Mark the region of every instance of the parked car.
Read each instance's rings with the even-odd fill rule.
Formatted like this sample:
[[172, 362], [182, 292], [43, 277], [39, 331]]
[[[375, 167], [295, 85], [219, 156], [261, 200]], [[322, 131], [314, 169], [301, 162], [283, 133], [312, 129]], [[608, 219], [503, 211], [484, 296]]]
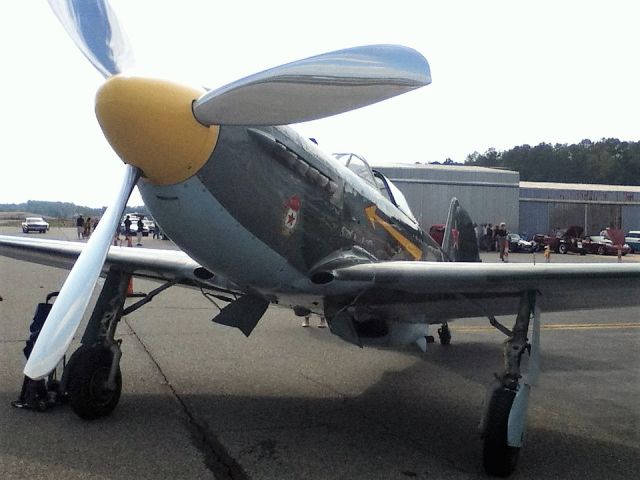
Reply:
[[41, 217], [26, 217], [24, 222], [22, 222], [22, 232], [27, 233], [33, 231], [41, 233], [46, 233], [50, 227], [48, 223]]
[[[583, 244], [589, 253], [601, 255], [618, 255], [618, 246], [613, 244], [611, 240], [603, 236], [597, 235], [599, 236], [591, 236], [585, 237]], [[624, 256], [632, 251], [629, 245], [625, 243], [622, 247], [622, 252], [620, 253]]]
[[435, 224], [430, 227], [429, 234], [440, 246], [442, 246], [445, 229], [445, 225], [443, 224]]
[[151, 220], [145, 218], [143, 221], [144, 227], [143, 232], [143, 236], [147, 236], [153, 232], [155, 228], [155, 222]]
[[630, 247], [633, 252], [640, 252], [640, 229], [635, 231], [629, 231], [625, 237], [625, 243]]
[[531, 252], [535, 251], [535, 247], [533, 242], [523, 239], [519, 234], [515, 233], [509, 233], [508, 236], [509, 247], [509, 251], [514, 252]]
[[569, 228], [557, 230], [554, 235], [546, 235], [543, 239], [543, 244], [549, 246], [551, 250], [557, 253], [565, 254], [570, 252], [577, 253], [581, 255], [586, 255], [587, 251], [582, 242], [582, 235], [584, 230], [582, 227], [574, 225], [569, 227]]
[[545, 239], [546, 235], [544, 234], [534, 234], [531, 240], [532, 242], [534, 251], [543, 251], [545, 247]]

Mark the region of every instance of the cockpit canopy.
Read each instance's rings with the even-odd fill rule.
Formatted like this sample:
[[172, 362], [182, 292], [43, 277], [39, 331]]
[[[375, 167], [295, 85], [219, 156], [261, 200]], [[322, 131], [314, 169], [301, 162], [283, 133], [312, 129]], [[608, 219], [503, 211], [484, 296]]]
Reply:
[[351, 153], [333, 153], [334, 157], [341, 163], [380, 191], [380, 193], [388, 199], [414, 222], [417, 223], [406, 199], [400, 190], [387, 178], [381, 173], [371, 168], [366, 160], [357, 154]]

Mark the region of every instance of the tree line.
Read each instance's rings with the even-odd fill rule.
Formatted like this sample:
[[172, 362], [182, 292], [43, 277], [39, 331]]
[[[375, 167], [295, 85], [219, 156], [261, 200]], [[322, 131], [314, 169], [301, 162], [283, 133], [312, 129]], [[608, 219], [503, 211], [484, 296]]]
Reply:
[[586, 139], [577, 144], [557, 144], [541, 143], [535, 146], [523, 145], [504, 151], [497, 151], [492, 147], [483, 154], [475, 152], [467, 156], [465, 165], [504, 168], [519, 172], [521, 181], [629, 185], [640, 185], [640, 142], [621, 141], [614, 138], [604, 138], [596, 142]]
[[[77, 216], [80, 214], [94, 218], [101, 217], [106, 209], [106, 207], [101, 207], [97, 208], [77, 205], [69, 202], [56, 202], [48, 201], [30, 200], [26, 202], [17, 204], [0, 204], [0, 211], [5, 212], [16, 212], [16, 214], [24, 212], [43, 216], [49, 218], [69, 219]], [[127, 207], [124, 213], [139, 212], [147, 214], [146, 206], [137, 206], [135, 207]]]

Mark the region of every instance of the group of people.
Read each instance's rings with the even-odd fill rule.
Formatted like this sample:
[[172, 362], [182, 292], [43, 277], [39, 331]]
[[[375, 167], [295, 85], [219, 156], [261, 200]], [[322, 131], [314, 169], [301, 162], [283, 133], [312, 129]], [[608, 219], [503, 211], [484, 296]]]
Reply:
[[[79, 215], [76, 220], [77, 236], [78, 240], [85, 240], [89, 238], [99, 222], [97, 218], [92, 219], [91, 217], [84, 218], [83, 215]], [[129, 245], [134, 232], [131, 229], [133, 222], [128, 214], [125, 218], [123, 222], [124, 228], [122, 232], [120, 226], [118, 226], [114, 235], [113, 245], [123, 245], [119, 234], [123, 233]], [[143, 221], [145, 216], [139, 216], [136, 222], [137, 229], [135, 233], [137, 246], [142, 246], [142, 237], [145, 226]], [[161, 238], [161, 232], [159, 226], [156, 224], [153, 231], [153, 238]]]
[[504, 262], [508, 261], [509, 246], [508, 239], [508, 232], [505, 221], [495, 225], [489, 224], [482, 225], [481, 236], [479, 240], [480, 248], [486, 251], [494, 251], [498, 252], [499, 258]]
[[[144, 227], [143, 216], [139, 216], [136, 225], [136, 242], [137, 240], [136, 246], [142, 246], [142, 238]], [[124, 222], [124, 233], [126, 241], [129, 243], [132, 236], [131, 225], [132, 225], [132, 221], [129, 215], [126, 215]], [[119, 239], [119, 226], [115, 234], [117, 239]], [[114, 242], [115, 245], [115, 239]]]
[[89, 239], [92, 233], [95, 229], [99, 221], [97, 218], [93, 220], [90, 216], [85, 219], [82, 215], [79, 215], [76, 221], [77, 234], [78, 240]]

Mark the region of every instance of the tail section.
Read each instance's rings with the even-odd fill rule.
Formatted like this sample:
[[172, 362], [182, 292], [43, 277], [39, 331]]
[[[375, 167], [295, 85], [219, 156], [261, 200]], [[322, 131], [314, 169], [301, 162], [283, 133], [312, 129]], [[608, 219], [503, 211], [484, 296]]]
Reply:
[[468, 213], [460, 205], [456, 197], [452, 198], [445, 228], [442, 246], [443, 250], [451, 261], [460, 262], [480, 262], [478, 243], [474, 225]]

